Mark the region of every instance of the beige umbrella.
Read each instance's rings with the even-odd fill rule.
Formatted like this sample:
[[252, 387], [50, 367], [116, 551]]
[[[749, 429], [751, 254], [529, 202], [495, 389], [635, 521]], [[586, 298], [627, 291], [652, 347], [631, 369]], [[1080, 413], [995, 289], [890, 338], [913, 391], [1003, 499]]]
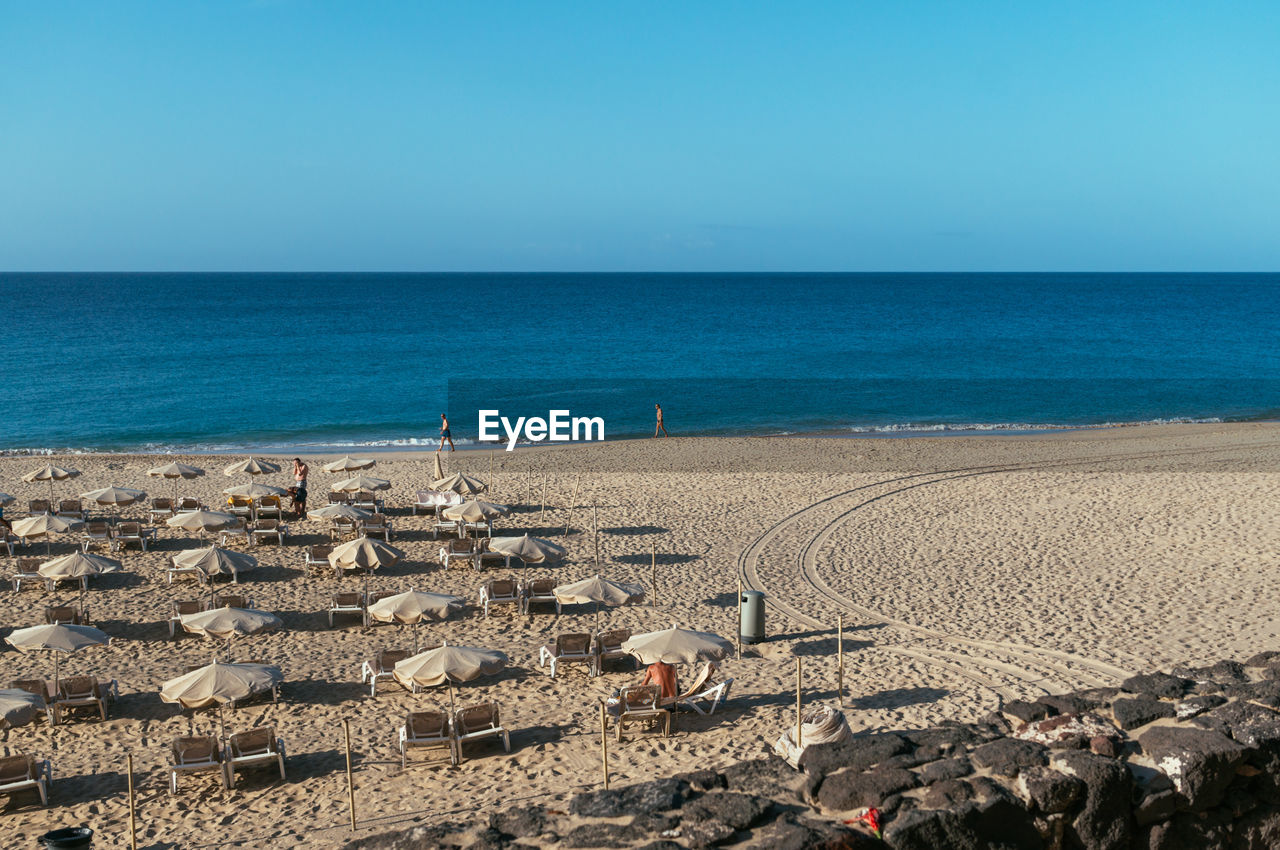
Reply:
[[483, 675], [492, 675], [501, 671], [508, 662], [508, 657], [500, 651], [462, 646], [451, 646], [447, 644], [410, 657], [396, 664], [392, 676], [404, 686], [412, 690], [416, 687], [434, 687], [445, 683], [449, 685], [451, 712], [453, 707], [453, 683], [471, 681]]
[[312, 519], [318, 520], [342, 518], [355, 519], [366, 519], [372, 516], [371, 512], [346, 504], [333, 504], [307, 512], [307, 516]]
[[622, 643], [622, 649], [634, 656], [646, 665], [659, 662], [695, 664], [700, 660], [721, 660], [733, 652], [733, 643], [715, 634], [678, 628], [674, 624], [669, 629], [637, 635]]
[[26, 482], [48, 481], [50, 489], [50, 500], [53, 500], [53, 482], [75, 478], [81, 474], [78, 470], [70, 468], [63, 468], [51, 465], [47, 465], [23, 476], [22, 480]]
[[454, 475], [434, 481], [431, 486], [434, 491], [453, 491], [465, 496], [470, 495], [477, 495], [487, 490], [487, 485], [477, 479], [456, 472]]
[[352, 569], [357, 568], [376, 569], [381, 566], [389, 566], [404, 558], [404, 552], [381, 541], [362, 536], [337, 547], [329, 555], [329, 563], [336, 568]]
[[7, 643], [22, 651], [45, 651], [54, 653], [54, 691], [58, 690], [60, 675], [60, 654], [70, 654], [89, 647], [109, 644], [110, 638], [107, 634], [93, 627], [67, 624], [53, 624], [36, 626], [16, 630], [5, 639]]
[[148, 470], [146, 474], [150, 477], [172, 479], [174, 483], [174, 498], [177, 498], [178, 479], [190, 480], [205, 475], [205, 470], [197, 467], [176, 462], [170, 463]]
[[248, 459], [234, 463], [225, 468], [223, 472], [228, 477], [245, 474], [254, 476], [279, 472], [281, 468], [278, 464], [262, 461], [249, 457]]
[[367, 469], [376, 465], [376, 460], [372, 459], [356, 459], [346, 456], [341, 459], [324, 465], [324, 470], [333, 473], [356, 471]]
[[[378, 622], [403, 624], [419, 626], [426, 621], [441, 621], [465, 607], [465, 600], [456, 596], [411, 590], [382, 599], [369, 606], [368, 611], [370, 618]], [[418, 645], [418, 629], [415, 627], [415, 652]]]
[[218, 575], [230, 575], [237, 581], [239, 571], [251, 569], [258, 565], [257, 559], [246, 553], [226, 549], [215, 546], [184, 550], [173, 557], [174, 565], [184, 568], [194, 568], [199, 570], [207, 577]]
[[481, 501], [471, 501], [458, 505], [449, 506], [442, 511], [444, 517], [451, 520], [475, 523], [490, 521], [495, 518], [509, 513], [508, 506]]
[[122, 571], [122, 565], [120, 561], [95, 554], [77, 552], [42, 563], [37, 569], [38, 574], [45, 578], [53, 580], [69, 580]]
[[0, 729], [7, 729], [24, 725], [31, 722], [36, 716], [45, 712], [45, 702], [41, 696], [20, 689], [5, 689], [0, 691]]
[[118, 507], [127, 506], [146, 499], [147, 494], [143, 491], [135, 489], [111, 486], [87, 492], [81, 494], [81, 499], [105, 506], [114, 506]]
[[230, 646], [232, 639], [277, 630], [283, 626], [281, 619], [272, 613], [250, 609], [223, 607], [181, 616], [179, 622], [183, 629], [189, 633], [227, 641], [227, 655], [230, 657]]
[[215, 531], [236, 523], [239, 518], [231, 514], [205, 510], [198, 510], [179, 513], [165, 521], [167, 526], [200, 533], [202, 537], [206, 531]]
[[614, 607], [642, 600], [645, 593], [641, 585], [616, 582], [597, 575], [576, 582], [555, 587], [553, 591], [558, 602], [565, 604], [596, 602], [595, 617], [597, 631], [599, 627], [599, 605]]
[[445, 479], [445, 474], [441, 458], [441, 454], [438, 450], [433, 456], [433, 480], [438, 481]]
[[489, 541], [488, 550], [519, 559], [526, 564], [534, 564], [561, 560], [566, 553], [566, 549], [547, 540], [526, 535], [519, 537], [501, 537], [493, 538]]
[[84, 523], [78, 520], [70, 520], [51, 514], [44, 514], [16, 520], [11, 525], [14, 534], [24, 539], [45, 537], [47, 545], [47, 554], [51, 554], [51, 537], [53, 533], [63, 533], [77, 531], [83, 528]]
[[228, 487], [222, 491], [224, 495], [244, 497], [257, 499], [267, 496], [281, 496], [286, 495], [288, 491], [283, 488], [262, 484], [254, 482]]
[[331, 487], [332, 492], [349, 492], [389, 490], [391, 485], [389, 480], [367, 476], [357, 476], [334, 483]]
[[195, 709], [216, 705], [219, 709], [219, 722], [225, 737], [222, 707], [227, 703], [245, 699], [256, 694], [269, 692], [284, 680], [282, 670], [275, 666], [256, 664], [238, 664], [219, 661], [215, 659], [212, 663], [164, 683], [161, 690], [161, 698], [163, 702], [178, 704], [184, 708]]

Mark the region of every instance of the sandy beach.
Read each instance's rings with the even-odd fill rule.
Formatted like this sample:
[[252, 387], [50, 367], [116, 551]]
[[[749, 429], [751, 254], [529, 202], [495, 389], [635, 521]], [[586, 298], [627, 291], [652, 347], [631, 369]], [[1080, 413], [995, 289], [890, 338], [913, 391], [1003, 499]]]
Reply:
[[[766, 593], [768, 640], [723, 665], [734, 681], [730, 702], [709, 718], [683, 713], [671, 738], [636, 732], [610, 752], [613, 781], [619, 784], [758, 756], [793, 721], [795, 658], [802, 657], [807, 700], [836, 701], [836, 620], [844, 620], [846, 713], [854, 730], [911, 727], [983, 717], [1005, 700], [1115, 682], [1133, 672], [1182, 663], [1203, 664], [1277, 645], [1280, 578], [1273, 565], [1280, 540], [1280, 425], [1252, 423], [1139, 427], [1077, 432], [909, 439], [687, 438], [446, 455], [447, 466], [491, 483], [491, 500], [516, 506], [497, 532], [546, 536], [570, 549], [561, 566], [514, 568], [517, 577], [550, 575], [568, 581], [593, 573], [592, 512], [598, 519], [601, 572], [654, 590], [650, 602], [604, 611], [601, 623], [643, 632], [676, 624], [733, 638], [737, 581]], [[431, 454], [385, 453], [370, 473], [393, 482], [385, 501], [406, 560], [368, 577], [369, 590], [423, 589], [463, 595], [471, 603], [462, 614], [425, 632], [429, 637], [505, 651], [512, 661], [504, 674], [459, 687], [459, 703], [498, 699], [513, 742], [509, 756], [494, 742], [469, 746], [459, 767], [419, 755], [402, 771], [395, 732], [409, 709], [448, 705], [445, 692], [411, 695], [388, 684], [371, 698], [358, 670], [377, 648], [412, 644], [409, 632], [345, 620], [330, 629], [325, 611], [334, 591], [363, 589], [363, 578], [308, 577], [302, 568], [304, 546], [327, 539], [323, 523], [291, 520], [288, 545], [252, 547], [261, 566], [242, 576], [238, 590], [283, 619], [285, 630], [239, 642], [234, 654], [281, 665], [286, 678], [279, 704], [255, 702], [228, 716], [230, 730], [273, 724], [288, 748], [288, 781], [253, 771], [226, 793], [211, 773], [186, 777], [173, 797], [167, 787], [168, 742], [176, 736], [215, 729], [216, 713], [183, 714], [159, 699], [160, 684], [222, 648], [200, 637], [167, 635], [171, 602], [202, 595], [194, 580], [165, 583], [166, 558], [196, 541], [167, 528], [147, 553], [125, 552], [126, 574], [99, 578], [87, 595], [93, 621], [114, 643], [69, 657], [63, 670], [115, 677], [122, 692], [107, 721], [75, 720], [53, 728], [42, 721], [5, 732], [5, 749], [53, 760], [51, 805], [41, 809], [27, 794], [6, 805], [7, 846], [26, 847], [55, 826], [85, 824], [97, 831], [97, 847], [127, 847], [126, 753], [135, 757], [139, 847], [336, 847], [350, 839], [341, 722], [349, 720], [355, 752], [359, 835], [496, 810], [518, 799], [551, 805], [599, 782], [597, 699], [639, 678], [624, 664], [593, 680], [574, 669], [552, 681], [537, 663], [538, 648], [558, 633], [590, 629], [591, 608], [522, 616], [502, 609], [485, 618], [475, 603], [482, 580], [506, 570], [441, 569], [426, 517], [411, 516], [412, 495], [432, 481]], [[173, 483], [146, 478], [147, 468], [175, 459], [209, 470], [177, 490], [217, 505], [221, 489], [246, 480], [223, 477], [227, 456], [74, 455], [0, 458], [0, 489], [19, 498], [6, 517], [49, 493], [47, 483], [23, 484], [22, 474], [50, 461], [83, 472], [53, 489], [62, 498], [112, 484], [169, 496]], [[43, 606], [76, 597], [70, 586], [4, 594], [5, 631], [42, 622]], [[4, 647], [0, 680], [51, 675], [50, 660]], [[328, 456], [310, 458], [312, 509], [339, 476], [320, 471]], [[69, 552], [79, 535], [53, 539], [54, 554]], [[44, 541], [19, 554], [43, 555]], [[285, 473], [261, 479], [285, 487]]]

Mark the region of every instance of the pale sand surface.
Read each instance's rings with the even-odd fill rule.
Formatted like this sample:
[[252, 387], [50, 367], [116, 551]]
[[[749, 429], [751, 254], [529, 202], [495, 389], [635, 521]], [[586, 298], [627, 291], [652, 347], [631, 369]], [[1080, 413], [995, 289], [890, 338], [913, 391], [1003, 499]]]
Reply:
[[[1280, 425], [1253, 424], [1143, 428], [982, 438], [867, 439], [676, 439], [447, 456], [450, 467], [494, 482], [496, 500], [524, 506], [499, 531], [528, 531], [561, 541], [574, 504], [569, 561], [551, 571], [535, 567], [515, 571], [572, 580], [592, 573], [591, 505], [598, 506], [602, 568], [611, 577], [650, 585], [650, 546], [659, 550], [658, 604], [606, 610], [601, 622], [640, 631], [678, 624], [733, 637], [737, 577], [768, 593], [770, 641], [725, 664], [735, 681], [730, 705], [710, 718], [681, 714], [672, 739], [636, 733], [610, 751], [614, 782], [621, 783], [758, 756], [793, 718], [795, 657], [803, 658], [807, 699], [835, 699], [835, 621], [844, 615], [848, 715], [856, 730], [979, 718], [1005, 699], [1116, 681], [1124, 673], [1182, 662], [1206, 663], [1276, 647], [1280, 484]], [[386, 684], [375, 699], [359, 683], [359, 664], [376, 649], [412, 641], [390, 626], [326, 625], [330, 593], [361, 588], [361, 579], [306, 578], [300, 570], [304, 544], [321, 541], [319, 522], [291, 523], [290, 545], [253, 548], [262, 565], [240, 582], [257, 607], [280, 614], [287, 631], [244, 640], [234, 652], [280, 664], [287, 680], [280, 705], [248, 704], [229, 718], [233, 730], [271, 722], [286, 741], [290, 779], [282, 784], [265, 772], [248, 773], [229, 794], [209, 774], [185, 777], [175, 798], [166, 791], [167, 743], [192, 722], [159, 699], [160, 684], [215, 652], [215, 644], [190, 635], [170, 642], [165, 624], [172, 600], [197, 598], [195, 582], [163, 583], [166, 557], [194, 543], [167, 529], [152, 552], [124, 554], [128, 576], [102, 579], [89, 593], [93, 619], [116, 643], [71, 657], [63, 669], [118, 678], [123, 696], [107, 722], [79, 720], [51, 729], [42, 722], [5, 733], [6, 748], [54, 759], [53, 806], [42, 810], [25, 796], [6, 806], [4, 846], [34, 846], [36, 836], [55, 826], [84, 823], [98, 830], [100, 847], [126, 846], [125, 753], [133, 751], [138, 778], [139, 846], [331, 847], [348, 839], [341, 720], [349, 718], [356, 749], [360, 834], [486, 813], [519, 800], [556, 805], [600, 779], [596, 699], [636, 677], [622, 668], [592, 681], [575, 668], [553, 681], [537, 667], [537, 647], [556, 633], [589, 627], [590, 610], [520, 617], [503, 610], [484, 620], [475, 606], [427, 634], [508, 652], [513, 662], [504, 676], [461, 687], [460, 702], [498, 699], [513, 737], [511, 756], [494, 743], [470, 746], [459, 769], [419, 755], [401, 771], [395, 730], [407, 709], [448, 704], [443, 692], [413, 696]], [[440, 570], [425, 519], [406, 515], [413, 491], [430, 483], [431, 455], [379, 454], [374, 474], [394, 482], [387, 499], [407, 561], [372, 576], [369, 589], [428, 589], [476, 598], [481, 577], [467, 570]], [[54, 486], [61, 497], [114, 483], [168, 496], [173, 484], [144, 477], [154, 456], [76, 456], [53, 460], [82, 469], [83, 477]], [[4, 626], [40, 623], [44, 604], [76, 595], [70, 588], [3, 595]], [[25, 500], [47, 494], [47, 484], [23, 484], [19, 477], [49, 458], [0, 457], [0, 488]], [[192, 457], [211, 474], [178, 488], [212, 502], [232, 481], [219, 472], [233, 457]], [[8, 650], [0, 654], [0, 680], [51, 673], [49, 660]], [[331, 476], [318, 469], [325, 458], [312, 458], [312, 507], [322, 504]], [[542, 522], [537, 509], [545, 473], [549, 507]], [[194, 723], [211, 730], [216, 715], [201, 712]]]

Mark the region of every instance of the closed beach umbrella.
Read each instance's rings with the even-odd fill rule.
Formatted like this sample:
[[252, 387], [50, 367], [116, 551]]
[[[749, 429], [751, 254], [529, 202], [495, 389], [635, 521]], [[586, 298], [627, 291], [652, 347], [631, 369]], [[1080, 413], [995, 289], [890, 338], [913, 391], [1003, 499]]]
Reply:
[[508, 657], [500, 651], [463, 646], [446, 645], [410, 657], [396, 664], [392, 676], [406, 688], [433, 687], [443, 684], [449, 684], [451, 708], [452, 714], [454, 683], [471, 681], [484, 675], [492, 675], [501, 671], [508, 662]]
[[62, 533], [78, 531], [83, 528], [84, 523], [78, 520], [71, 520], [51, 514], [44, 514], [13, 521], [11, 528], [14, 534], [25, 539], [45, 537], [47, 545], [47, 554], [51, 554], [51, 537], [53, 533]]
[[190, 480], [204, 475], [206, 471], [201, 468], [176, 462], [170, 463], [148, 470], [147, 475], [151, 477], [170, 479], [174, 480], [174, 498], [177, 498], [178, 479]]
[[404, 557], [404, 552], [381, 541], [362, 536], [337, 547], [329, 555], [329, 563], [336, 568], [352, 569], [357, 568], [373, 569], [394, 564]]
[[319, 520], [343, 518], [352, 519], [365, 519], [372, 516], [371, 512], [346, 504], [332, 504], [314, 510], [308, 511], [307, 516], [312, 519]]
[[433, 456], [433, 480], [438, 481], [445, 479], [445, 474], [439, 450]]
[[681, 629], [674, 625], [669, 629], [637, 635], [622, 643], [622, 649], [647, 665], [659, 662], [695, 664], [699, 661], [711, 661], [723, 659], [733, 651], [733, 643], [712, 633]]
[[390, 490], [391, 483], [389, 480], [367, 476], [357, 476], [334, 483], [331, 487], [332, 492], [348, 492]]
[[51, 465], [47, 465], [23, 476], [22, 480], [29, 483], [40, 481], [48, 481], [50, 490], [50, 500], [53, 500], [53, 482], [75, 478], [81, 474], [78, 470], [71, 468], [63, 468]]
[[357, 471], [367, 469], [372, 467], [376, 464], [376, 460], [372, 459], [357, 459], [346, 456], [339, 460], [325, 464], [323, 468], [328, 472], [335, 473]]
[[282, 469], [279, 465], [249, 457], [247, 460], [235, 462], [224, 469], [224, 475], [231, 477], [238, 475], [246, 474], [255, 476], [265, 474], [277, 473]]
[[518, 537], [498, 537], [490, 540], [488, 546], [489, 551], [496, 552], [519, 559], [526, 564], [534, 564], [558, 561], [566, 555], [566, 549], [550, 541], [525, 535]]
[[111, 486], [80, 494], [82, 500], [90, 501], [103, 506], [112, 506], [119, 507], [133, 504], [145, 499], [147, 494], [143, 491], [135, 489]]
[[203, 534], [208, 531], [215, 531], [236, 523], [239, 518], [231, 514], [205, 510], [182, 512], [166, 520], [167, 526]]
[[187, 709], [195, 709], [218, 705], [220, 725], [224, 734], [222, 706], [230, 702], [246, 699], [256, 694], [269, 692], [284, 680], [283, 673], [279, 667], [257, 664], [236, 664], [216, 660], [212, 663], [164, 683], [161, 690], [162, 702], [178, 704]]
[[[369, 606], [368, 612], [371, 619], [380, 622], [420, 626], [423, 622], [443, 620], [465, 607], [465, 600], [456, 596], [411, 590], [382, 599]], [[415, 652], [418, 645], [418, 630], [415, 628]]]
[[645, 592], [641, 585], [616, 582], [597, 575], [592, 577], [554, 588], [553, 592], [560, 603], [565, 604], [596, 602], [595, 617], [597, 631], [599, 627], [599, 605], [614, 607], [642, 600]]
[[287, 494], [287, 490], [283, 488], [262, 484], [255, 482], [228, 487], [222, 491], [224, 495], [257, 499], [267, 496], [282, 496]]
[[238, 572], [257, 567], [258, 561], [249, 554], [214, 546], [209, 547], [184, 550], [173, 557], [175, 565], [184, 568], [194, 568], [199, 570], [207, 577], [218, 575], [229, 575], [238, 580]]
[[24, 725], [31, 722], [36, 716], [45, 712], [45, 703], [42, 697], [21, 689], [2, 689], [0, 693], [0, 729], [7, 729]]
[[86, 648], [109, 644], [110, 638], [107, 634], [93, 627], [67, 624], [53, 624], [36, 626], [16, 630], [6, 638], [6, 642], [23, 652], [40, 651], [54, 653], [54, 683], [56, 692], [59, 686], [59, 676], [60, 656], [77, 652]]
[[477, 479], [459, 473], [432, 482], [432, 489], [439, 491], [453, 491], [465, 496], [477, 495], [487, 490], [487, 485]]

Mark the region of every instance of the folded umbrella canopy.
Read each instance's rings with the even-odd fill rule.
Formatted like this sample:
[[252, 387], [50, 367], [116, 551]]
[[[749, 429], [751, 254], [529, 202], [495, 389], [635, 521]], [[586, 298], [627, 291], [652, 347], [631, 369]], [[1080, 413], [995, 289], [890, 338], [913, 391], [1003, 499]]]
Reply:
[[229, 659], [231, 639], [274, 631], [282, 627], [283, 623], [275, 614], [251, 609], [223, 607], [181, 616], [179, 622], [183, 629], [189, 633], [226, 641], [226, 649]]
[[488, 550], [516, 558], [527, 564], [534, 564], [557, 561], [563, 558], [567, 549], [549, 541], [526, 534], [520, 537], [495, 537], [489, 541]]
[[[411, 590], [384, 598], [370, 605], [368, 611], [370, 618], [378, 622], [391, 623], [419, 626], [426, 621], [440, 621], [463, 609], [466, 600], [456, 596]], [[415, 653], [418, 645], [418, 629], [415, 627]]]
[[59, 686], [60, 655], [78, 652], [86, 648], [109, 644], [110, 638], [107, 634], [93, 627], [67, 624], [54, 624], [35, 626], [16, 630], [5, 639], [7, 643], [24, 652], [37, 651], [54, 652], [54, 687], [55, 693]]
[[451, 520], [475, 523], [490, 521], [495, 518], [509, 513], [508, 506], [481, 501], [472, 501], [447, 507], [442, 512], [444, 517]]
[[37, 569], [37, 573], [44, 578], [57, 581], [64, 580], [77, 580], [83, 577], [119, 572], [123, 569], [120, 561], [95, 554], [76, 552], [42, 563]]
[[432, 687], [448, 683], [450, 693], [451, 715], [453, 706], [453, 683], [471, 681], [484, 675], [492, 675], [501, 671], [508, 662], [508, 657], [500, 651], [464, 646], [451, 646], [447, 644], [407, 658], [395, 665], [392, 676], [405, 687], [413, 690], [419, 687]]
[[453, 491], [465, 496], [477, 495], [487, 490], [487, 485], [477, 479], [460, 473], [456, 473], [451, 476], [434, 481], [431, 486], [434, 491]]
[[286, 489], [254, 482], [238, 485], [227, 488], [222, 491], [224, 495], [244, 497], [258, 499], [267, 496], [282, 496], [288, 494]]
[[197, 569], [207, 577], [218, 575], [229, 575], [238, 580], [238, 573], [258, 566], [257, 559], [246, 553], [214, 546], [184, 550], [173, 557], [174, 564], [179, 567]]
[[358, 568], [373, 569], [394, 564], [404, 557], [404, 552], [381, 541], [363, 536], [339, 546], [332, 551], [328, 558], [330, 565], [336, 568], [353, 569]]
[[733, 643], [712, 633], [681, 629], [674, 625], [668, 629], [633, 636], [622, 644], [623, 651], [630, 653], [646, 665], [661, 662], [694, 664], [701, 660], [711, 661], [723, 659], [733, 652]]
[[146, 474], [151, 477], [170, 479], [174, 480], [174, 498], [177, 498], [178, 479], [184, 479], [188, 480], [203, 476], [205, 472], [202, 468], [176, 462], [170, 463], [148, 470]]
[[246, 460], [233, 463], [223, 470], [224, 475], [228, 477], [245, 474], [256, 476], [264, 474], [278, 473], [282, 467], [276, 464], [250, 457]]
[[257, 664], [238, 664], [218, 661], [212, 663], [164, 683], [161, 690], [161, 701], [178, 704], [187, 709], [199, 709], [217, 704], [219, 711], [219, 722], [222, 734], [225, 738], [225, 725], [223, 717], [223, 706], [228, 703], [245, 699], [256, 694], [269, 692], [284, 680], [283, 674], [279, 667]]
[[376, 460], [372, 459], [356, 459], [346, 456], [341, 459], [324, 465], [324, 470], [333, 473], [356, 471], [367, 469], [372, 467], [376, 464]]
[[96, 490], [87, 492], [81, 494], [81, 499], [105, 506], [114, 506], [118, 507], [130, 505], [145, 499], [147, 495], [143, 490], [110, 486]]
[[343, 518], [350, 519], [366, 519], [372, 516], [371, 512], [345, 504], [332, 504], [314, 510], [308, 511], [307, 515], [310, 519], [319, 520]]
[[642, 600], [645, 594], [643, 587], [637, 584], [629, 584], [613, 581], [596, 575], [579, 581], [555, 587], [553, 591], [558, 601], [563, 604], [585, 603], [592, 602], [596, 603], [595, 616], [596, 629], [599, 630], [599, 605], [614, 607]]
[[64, 468], [51, 465], [47, 465], [22, 476], [22, 480], [29, 483], [40, 481], [48, 481], [50, 489], [50, 500], [53, 500], [53, 482], [75, 478], [81, 474], [78, 470], [71, 468]]
[[391, 484], [389, 480], [367, 476], [357, 476], [334, 483], [330, 488], [334, 492], [378, 491], [390, 489]]
[[29, 723], [38, 715], [46, 712], [46, 705], [44, 699], [40, 696], [21, 689], [2, 689], [0, 693], [0, 729], [9, 729]]
[[42, 537], [46, 537], [46, 555], [51, 554], [51, 537], [53, 533], [62, 533], [78, 531], [83, 528], [84, 524], [81, 520], [70, 520], [51, 514], [42, 514], [13, 521], [11, 527], [14, 534], [25, 539]]
[[166, 520], [166, 526], [183, 529], [189, 531], [198, 532], [202, 535], [208, 531], [214, 531], [225, 528], [238, 522], [239, 518], [232, 514], [205, 510], [181, 512]]

